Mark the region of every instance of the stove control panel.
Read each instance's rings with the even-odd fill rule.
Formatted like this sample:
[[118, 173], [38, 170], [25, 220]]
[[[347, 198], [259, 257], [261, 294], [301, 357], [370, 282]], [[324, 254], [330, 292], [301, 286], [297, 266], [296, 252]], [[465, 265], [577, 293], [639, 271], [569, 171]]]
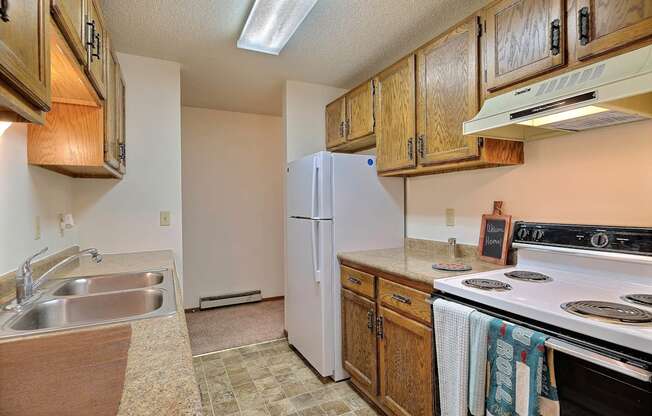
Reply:
[[652, 228], [636, 227], [624, 227], [581, 225], [517, 222], [514, 226], [514, 235], [513, 239], [515, 243], [552, 246], [614, 252], [652, 256]]

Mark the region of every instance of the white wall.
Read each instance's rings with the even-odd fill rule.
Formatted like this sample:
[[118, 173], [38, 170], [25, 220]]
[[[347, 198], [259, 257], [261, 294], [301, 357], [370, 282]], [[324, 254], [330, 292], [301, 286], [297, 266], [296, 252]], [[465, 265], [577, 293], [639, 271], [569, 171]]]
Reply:
[[216, 295], [260, 289], [264, 298], [283, 295], [283, 182], [285, 175], [285, 159], [282, 129], [282, 119], [278, 117], [182, 107], [183, 211], [185, 279], [184, 284], [185, 308], [197, 307], [201, 296]]
[[[177, 269], [181, 277], [183, 269], [182, 258], [181, 141], [180, 126], [180, 67], [178, 63], [118, 53], [127, 88], [126, 99], [127, 173], [123, 180], [91, 179], [75, 179], [74, 184], [74, 205], [81, 247], [94, 246], [105, 252], [127, 252], [166, 249], [174, 250]], [[171, 225], [166, 228], [159, 225], [159, 211], [171, 211]]]
[[283, 99], [283, 108], [284, 130], [286, 146], [286, 158], [288, 162], [325, 149], [325, 105], [344, 94], [346, 90], [323, 85], [292, 81], [286, 81]]
[[[72, 212], [72, 179], [68, 177], [37, 167], [28, 165], [26, 148], [27, 140], [27, 124], [13, 124], [0, 138], [0, 275], [16, 269], [21, 261], [45, 246], [49, 246], [49, 253], [53, 253], [78, 243], [77, 228], [68, 230], [61, 236], [58, 223], [58, 214]], [[35, 216], [40, 216], [41, 230], [41, 239], [35, 240]]]
[[[652, 121], [584, 132], [566, 136], [527, 143], [525, 147], [525, 164], [517, 167], [505, 167], [411, 178], [407, 180], [407, 233], [409, 237], [444, 241], [450, 237], [457, 237], [459, 242], [473, 244], [478, 243], [481, 214], [491, 212], [493, 200], [504, 200], [504, 210], [516, 219], [532, 221], [612, 225], [652, 226]], [[445, 208], [454, 208], [456, 212], [456, 227], [445, 226]]]

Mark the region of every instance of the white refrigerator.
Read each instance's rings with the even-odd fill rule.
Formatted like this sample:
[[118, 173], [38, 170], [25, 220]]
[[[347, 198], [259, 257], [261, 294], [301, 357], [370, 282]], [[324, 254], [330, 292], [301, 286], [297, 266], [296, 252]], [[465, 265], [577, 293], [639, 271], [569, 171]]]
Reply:
[[287, 171], [287, 223], [285, 320], [289, 341], [322, 376], [331, 376], [337, 381], [348, 377], [342, 366], [340, 300], [340, 274], [337, 256], [338, 252], [397, 247], [403, 246], [404, 232], [404, 180], [400, 178], [383, 178], [376, 175], [375, 156], [320, 152], [289, 163]]

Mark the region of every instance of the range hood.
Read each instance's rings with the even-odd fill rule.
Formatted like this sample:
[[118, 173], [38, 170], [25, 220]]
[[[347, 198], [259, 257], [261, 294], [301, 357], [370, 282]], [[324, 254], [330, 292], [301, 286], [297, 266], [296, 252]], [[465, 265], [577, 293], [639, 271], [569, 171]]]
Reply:
[[652, 45], [587, 66], [486, 100], [482, 108], [475, 118], [463, 123], [463, 133], [467, 135], [498, 138], [523, 141], [567, 134], [602, 127], [650, 119], [652, 118]]

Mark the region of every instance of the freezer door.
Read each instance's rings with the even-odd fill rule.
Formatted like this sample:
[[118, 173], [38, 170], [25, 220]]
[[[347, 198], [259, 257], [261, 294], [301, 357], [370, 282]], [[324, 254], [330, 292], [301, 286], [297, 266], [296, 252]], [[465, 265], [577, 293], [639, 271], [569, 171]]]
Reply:
[[331, 154], [327, 152], [320, 152], [292, 162], [288, 165], [287, 174], [287, 217], [293, 217], [323, 219], [332, 219], [331, 176]]
[[332, 221], [288, 218], [287, 227], [287, 285], [285, 302], [286, 306], [286, 322], [289, 343], [299, 351], [322, 376], [331, 376], [333, 371], [332, 324], [332, 291]]

